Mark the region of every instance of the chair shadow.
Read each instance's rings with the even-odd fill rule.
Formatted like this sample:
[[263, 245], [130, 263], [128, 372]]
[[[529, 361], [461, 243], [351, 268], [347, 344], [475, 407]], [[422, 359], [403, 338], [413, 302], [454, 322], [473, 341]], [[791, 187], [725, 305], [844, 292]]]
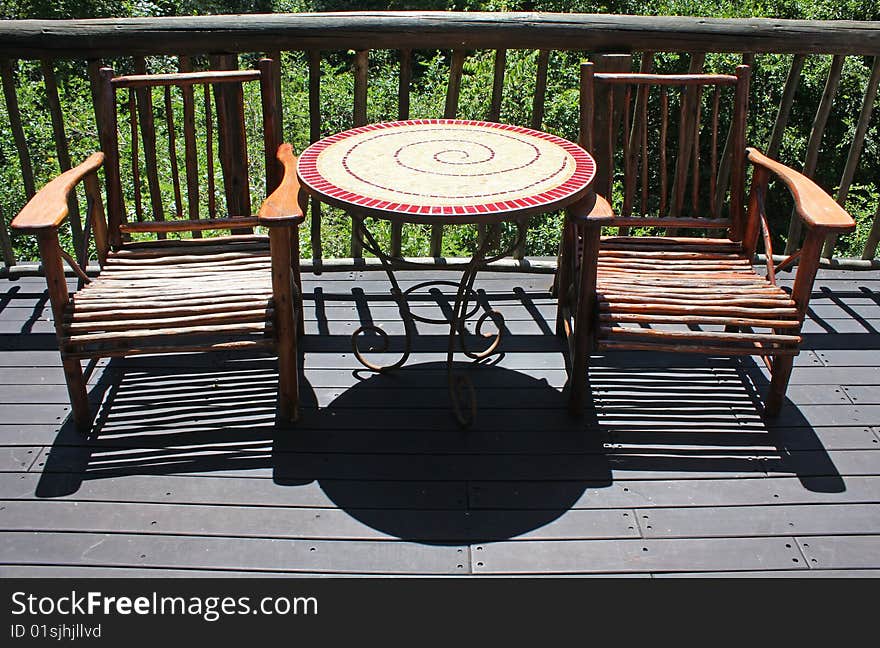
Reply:
[[[277, 361], [273, 358], [241, 358], [231, 354], [194, 354], [182, 356], [159, 356], [112, 360], [90, 390], [89, 398], [97, 412], [88, 438], [77, 432], [70, 417], [62, 426], [46, 457], [36, 493], [37, 497], [60, 497], [74, 493], [88, 480], [139, 475], [217, 474], [222, 472], [267, 469], [271, 467], [272, 444], [277, 430]], [[306, 397], [310, 392], [305, 382]]]
[[652, 473], [688, 478], [708, 470], [707, 478], [726, 476], [749, 477], [795, 475], [806, 489], [815, 492], [844, 492], [845, 483], [812, 426], [797, 406], [787, 398], [777, 419], [765, 419], [762, 415], [762, 404], [770, 383], [752, 358], [715, 358], [657, 353], [651, 355], [650, 364], [646, 364], [644, 355], [637, 352], [616, 352], [591, 359], [590, 386], [600, 425], [611, 439], [607, 454], [615, 473], [627, 471], [633, 478], [651, 478]]

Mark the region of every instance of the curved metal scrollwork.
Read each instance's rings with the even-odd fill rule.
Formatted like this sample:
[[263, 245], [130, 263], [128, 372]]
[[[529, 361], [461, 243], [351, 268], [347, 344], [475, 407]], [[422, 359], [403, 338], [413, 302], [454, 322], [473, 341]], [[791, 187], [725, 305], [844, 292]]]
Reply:
[[[380, 348], [372, 350], [380, 354], [389, 350], [389, 336], [384, 330], [372, 324], [361, 325], [352, 335], [352, 348], [355, 356], [364, 367], [378, 373], [388, 372], [404, 365], [411, 352], [413, 322], [418, 321], [436, 324], [449, 324], [450, 328], [447, 356], [447, 369], [449, 393], [454, 416], [461, 427], [470, 427], [476, 418], [476, 396], [473, 384], [468, 375], [453, 370], [457, 336], [459, 350], [471, 359], [478, 363], [496, 353], [500, 345], [504, 326], [503, 314], [493, 309], [485, 309], [476, 321], [474, 335], [490, 340], [487, 347], [479, 351], [468, 349], [466, 322], [481, 309], [474, 286], [477, 271], [484, 266], [507, 256], [523, 241], [527, 227], [526, 221], [517, 221], [517, 237], [501, 250], [488, 254], [494, 243], [493, 236], [485, 236], [470, 260], [463, 263], [444, 264], [443, 269], [463, 269], [463, 275], [458, 283], [446, 281], [429, 281], [401, 290], [393, 271], [395, 266], [425, 268], [424, 264], [409, 262], [401, 257], [389, 256], [381, 248], [366, 227], [363, 216], [352, 216], [355, 235], [364, 249], [378, 258], [392, 286], [391, 293], [397, 303], [405, 329], [405, 347], [401, 358], [391, 365], [378, 365], [367, 360], [358, 347], [357, 337], [369, 332], [379, 335], [382, 339]], [[413, 313], [409, 308], [407, 297], [417, 290], [436, 285], [449, 285], [457, 288], [452, 316], [447, 319], [434, 319]], [[497, 330], [494, 334], [482, 332], [484, 325], [490, 320]]]

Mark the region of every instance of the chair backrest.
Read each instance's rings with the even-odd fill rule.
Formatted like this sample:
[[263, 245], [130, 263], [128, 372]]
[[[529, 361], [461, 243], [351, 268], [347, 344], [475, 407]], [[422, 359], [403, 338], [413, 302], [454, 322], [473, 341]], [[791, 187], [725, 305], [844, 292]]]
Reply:
[[[116, 76], [110, 67], [101, 68], [98, 102], [101, 144], [105, 157], [108, 235], [111, 247], [117, 249], [134, 233], [152, 233], [164, 239], [168, 232], [190, 232], [197, 238], [206, 229], [230, 229], [235, 233], [248, 233], [256, 222], [252, 219], [250, 169], [255, 166], [265, 177], [266, 196], [279, 185], [282, 173], [275, 155], [281, 143], [281, 111], [274, 60], [261, 59], [256, 70], [219, 70], [165, 74]], [[249, 165], [247, 126], [260, 119], [251, 119], [244, 98], [243, 83], [258, 82], [265, 166], [258, 160]], [[219, 163], [226, 207], [225, 214], [219, 212], [216, 197], [217, 185], [215, 156]], [[127, 114], [127, 133], [120, 132], [117, 110]], [[184, 174], [179, 169], [179, 144], [182, 139]], [[237, 219], [235, 228], [225, 223], [223, 216]]]
[[595, 191], [615, 206], [616, 224], [624, 233], [637, 226], [666, 228], [667, 235], [682, 228], [727, 229], [733, 240], [742, 240], [744, 216], [745, 135], [750, 71], [748, 66], [738, 66], [734, 75], [706, 74], [684, 74], [596, 73], [593, 63], [583, 63], [581, 69], [580, 144], [594, 155], [598, 168]]

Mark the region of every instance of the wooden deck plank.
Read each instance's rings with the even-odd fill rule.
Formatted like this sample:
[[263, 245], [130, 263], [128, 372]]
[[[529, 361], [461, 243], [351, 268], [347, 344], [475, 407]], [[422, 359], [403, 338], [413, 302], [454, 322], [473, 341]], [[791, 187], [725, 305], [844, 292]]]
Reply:
[[582, 573], [612, 571], [665, 572], [710, 570], [715, 571], [807, 568], [792, 538], [711, 538], [707, 539], [660, 539], [510, 542], [486, 544], [481, 551], [478, 545], [472, 553], [474, 573]]
[[877, 503], [880, 490], [880, 478], [873, 476], [830, 477], [816, 478], [805, 483], [796, 477], [755, 477], [747, 479], [734, 479], [730, 478], [685, 480], [671, 479], [641, 480], [617, 480], [611, 483], [594, 484], [568, 481], [522, 482], [500, 482], [474, 481], [470, 483], [469, 505], [473, 508], [508, 509], [526, 509], [539, 506], [549, 498], [565, 492], [572, 501], [571, 508], [624, 507], [631, 508], [664, 507], [735, 506], [757, 506], [791, 504]]
[[880, 405], [870, 404], [860, 404], [849, 406], [805, 405], [799, 407], [787, 406], [781, 413], [778, 419], [778, 425], [786, 426], [806, 423], [812, 426], [871, 425], [880, 424]]
[[880, 448], [880, 441], [871, 433], [871, 429], [867, 426], [839, 426], [817, 427], [802, 426], [800, 427], [784, 427], [774, 428], [774, 432], [779, 438], [784, 447], [793, 450], [872, 450]]
[[[59, 358], [58, 366], [41, 367], [25, 366], [18, 366], [0, 367], [0, 384], [5, 388], [13, 384], [28, 385], [54, 385], [65, 386], [64, 377]], [[99, 369], [89, 377], [89, 384], [94, 385], [100, 377], [101, 373]]]
[[768, 461], [766, 469], [769, 475], [774, 475], [795, 472], [802, 477], [840, 474], [845, 476], [864, 475], [880, 475], [880, 451], [876, 450], [866, 451], [862, 450], [814, 451], [809, 450], [803, 451], [791, 451], [782, 462]]
[[[313, 453], [342, 453], [353, 455], [364, 453], [425, 454], [447, 455], [478, 454], [531, 455], [550, 452], [556, 454], [602, 452], [601, 443], [610, 439], [604, 433], [573, 434], [565, 430], [542, 430], [540, 434], [533, 431], [479, 430], [463, 439], [456, 430], [445, 429], [424, 431], [414, 428], [402, 430], [381, 430], [370, 433], [358, 429], [332, 430], [317, 429], [299, 430], [295, 446]], [[106, 438], [89, 439], [81, 442], [75, 435], [65, 432], [60, 438], [54, 426], [28, 425], [24, 426], [0, 426], [0, 431], [7, 446], [52, 445], [59, 449], [67, 447], [83, 448], [82, 453], [94, 456], [96, 462], [116, 451], [123, 458], [125, 450], [145, 450], [166, 449], [169, 457], [189, 451], [193, 453], [224, 452], [231, 457], [240, 451], [273, 453], [275, 444], [271, 431], [259, 428], [243, 427], [239, 429], [205, 426], [187, 429], [152, 429]], [[294, 452], [287, 442], [278, 443], [278, 452]]]
[[453, 546], [428, 545], [415, 543], [372, 541], [337, 541], [249, 538], [232, 538], [84, 533], [30, 532], [2, 532], [0, 536], [0, 564], [81, 565], [103, 565], [119, 567], [143, 567], [219, 569], [232, 565], [245, 570], [287, 572], [330, 572], [452, 574], [468, 572], [467, 552]]
[[[843, 385], [843, 389], [849, 399], [854, 403], [859, 405], [868, 404], [880, 404], [880, 390], [877, 385], [865, 386], [867, 385]], [[877, 381], [880, 382], [880, 377]]]
[[864, 578], [877, 579], [880, 575], [880, 570], [876, 569], [854, 570], [826, 570], [810, 569], [804, 570], [751, 571], [733, 572], [689, 572], [658, 574], [654, 574], [653, 578], [744, 578], [755, 579], [778, 578], [829, 578], [833, 579]]
[[[206, 471], [222, 476], [244, 476], [285, 481], [321, 480], [368, 481], [386, 478], [407, 482], [423, 479], [438, 481], [482, 480], [487, 481], [606, 481], [612, 479], [675, 479], [684, 480], [763, 475], [764, 464], [760, 459], [718, 456], [694, 459], [686, 456], [676, 460], [663, 457], [610, 457], [600, 454], [450, 454], [362, 454], [290, 452], [283, 454], [269, 450], [247, 450], [220, 451], [105, 452], [88, 455], [87, 471], [96, 477], [169, 471], [173, 469], [175, 474], [196, 476]], [[57, 447], [38, 458], [33, 467], [33, 471], [69, 473], [82, 463], [82, 453]], [[820, 466], [813, 469], [820, 477], [834, 470]]]
[[[851, 385], [877, 386], [879, 379], [876, 367], [866, 367], [814, 366], [808, 367], [800, 366], [792, 373], [790, 385]], [[770, 379], [765, 369], [755, 365], [745, 369], [746, 373], [754, 377], [759, 377], [765, 382]]]
[[[297, 439], [301, 446], [315, 452], [344, 451], [350, 453], [371, 451], [422, 452], [429, 450], [442, 454], [498, 452], [502, 449], [505, 453], [568, 452], [600, 451], [598, 443], [611, 443], [630, 449], [660, 449], [664, 447], [690, 451], [698, 449], [752, 449], [768, 453], [774, 450], [876, 450], [880, 444], [869, 426], [785, 427], [768, 430], [758, 426], [753, 428], [712, 429], [708, 427], [691, 431], [684, 428], [659, 433], [656, 427], [639, 426], [591, 430], [582, 434], [573, 434], [566, 430], [475, 430], [464, 439], [446, 429], [426, 430], [383, 430], [369, 435], [358, 429], [300, 429]], [[58, 435], [58, 426], [51, 424], [5, 425], [0, 425], [0, 435], [5, 445], [82, 445], [92, 448], [202, 447], [206, 449], [222, 448], [248, 441], [270, 443], [273, 435], [259, 428], [222, 435], [223, 427], [206, 425], [161, 429], [132, 427], [132, 434], [81, 441], [76, 435]]]
[[880, 364], [880, 348], [861, 348], [859, 349], [829, 349], [816, 351], [816, 353], [825, 366], [869, 367], [875, 370]]
[[[174, 474], [157, 475], [129, 475], [117, 478], [91, 479], [81, 474], [61, 473], [49, 476], [33, 473], [0, 473], [0, 494], [6, 499], [63, 498], [80, 501], [167, 503], [243, 506], [288, 506], [325, 508], [337, 506], [319, 482], [289, 483], [243, 477], [218, 477], [210, 474], [193, 477]], [[417, 481], [404, 483], [386, 480], [329, 483], [345, 490], [346, 504], [354, 508], [368, 508], [434, 510], [462, 509], [467, 506], [466, 484], [462, 482], [441, 482]]]
[[0, 471], [5, 472], [11, 472], [26, 471], [37, 461], [43, 450], [43, 447], [25, 446], [8, 446], [4, 447], [0, 447]]
[[5, 499], [62, 498], [77, 501], [198, 504], [240, 506], [284, 506], [325, 508], [337, 506], [324, 487], [333, 495], [345, 495], [345, 505], [356, 508], [451, 510], [468, 507], [472, 510], [543, 510], [564, 504], [571, 510], [585, 509], [726, 506], [762, 506], [796, 504], [870, 504], [878, 502], [880, 480], [876, 477], [817, 478], [806, 485], [794, 477], [697, 480], [620, 480], [612, 483], [573, 481], [503, 482], [359, 481], [329, 480], [323, 482], [289, 483], [246, 477], [217, 477], [210, 473], [198, 476], [166, 475], [130, 475], [97, 479], [74, 474], [41, 475], [37, 473], [0, 473], [0, 491]]
[[[196, 578], [290, 578], [292, 574], [285, 572], [245, 571], [233, 569], [214, 570], [198, 569], [169, 569], [161, 567], [127, 568], [96, 566], [13, 565], [0, 565], [0, 578], [40, 578], [95, 579], [104, 578], [115, 579]], [[392, 574], [323, 573], [295, 572], [295, 578], [343, 578], [392, 576]], [[393, 574], [397, 579], [408, 575]], [[441, 574], [432, 577], [443, 577]], [[414, 573], [413, 577], [420, 576]]]
[[880, 534], [873, 535], [833, 535], [814, 537], [796, 537], [797, 541], [806, 558], [811, 569], [876, 569], [880, 563]]
[[[637, 511], [637, 519], [644, 537], [673, 538], [777, 536], [838, 535], [880, 534], [880, 503], [870, 504], [748, 506], [744, 507], [666, 508], [655, 508]], [[880, 554], [874, 567], [880, 568]]]
[[437, 542], [460, 544], [499, 537], [499, 532], [520, 529], [526, 530], [516, 539], [632, 538], [640, 535], [630, 510], [587, 510], [568, 512], [564, 510], [497, 512], [488, 511], [339, 509], [335, 508], [227, 507], [194, 505], [69, 501], [26, 500], [0, 502], [0, 531], [90, 532], [136, 534], [342, 540], [394, 540], [403, 537], [410, 541]]

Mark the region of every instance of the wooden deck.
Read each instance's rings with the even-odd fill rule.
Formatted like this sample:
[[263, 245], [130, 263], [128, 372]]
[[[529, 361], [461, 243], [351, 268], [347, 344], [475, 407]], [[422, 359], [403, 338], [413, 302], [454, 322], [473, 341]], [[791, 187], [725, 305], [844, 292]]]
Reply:
[[[274, 429], [276, 370], [272, 358], [184, 355], [99, 362], [91, 377], [93, 400], [102, 403], [94, 438], [85, 444], [66, 420], [69, 408], [41, 277], [0, 282], [0, 576], [371, 575], [595, 574], [658, 577], [689, 575], [880, 576], [880, 273], [821, 272], [783, 416], [770, 428], [756, 415], [756, 394], [764, 394], [767, 374], [755, 361], [622, 353], [593, 359], [590, 377], [594, 406], [578, 421], [565, 415], [563, 344], [552, 334], [555, 312], [547, 275], [484, 273], [478, 281], [481, 302], [498, 308], [507, 317], [504, 355], [496, 365], [471, 368], [479, 403], [478, 423], [468, 432], [458, 430], [448, 409], [444, 368], [447, 328], [419, 323], [414, 355], [397, 375], [375, 376], [357, 370], [348, 335], [362, 322], [378, 322], [398, 344], [403, 330], [382, 273], [370, 271], [305, 276], [307, 324], [303, 419], [297, 430]], [[451, 308], [449, 288], [420, 294], [419, 313]], [[405, 286], [427, 279], [425, 274], [401, 273]]]

